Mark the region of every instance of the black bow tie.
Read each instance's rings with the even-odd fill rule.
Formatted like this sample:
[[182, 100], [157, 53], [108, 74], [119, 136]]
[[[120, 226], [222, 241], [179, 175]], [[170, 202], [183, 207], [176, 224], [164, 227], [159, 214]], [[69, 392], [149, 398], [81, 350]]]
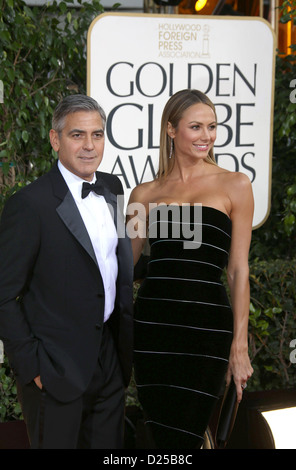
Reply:
[[91, 191], [94, 191], [96, 194], [104, 196], [105, 190], [104, 186], [97, 180], [96, 181], [94, 184], [84, 182], [82, 186], [82, 191], [81, 195], [82, 199], [86, 198]]

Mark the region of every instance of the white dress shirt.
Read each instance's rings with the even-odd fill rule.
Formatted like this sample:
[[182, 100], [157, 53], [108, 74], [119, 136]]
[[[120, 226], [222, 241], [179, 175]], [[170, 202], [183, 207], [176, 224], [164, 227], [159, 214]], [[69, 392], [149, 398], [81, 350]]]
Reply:
[[[116, 253], [118, 239], [115, 225], [112, 217], [104, 197], [97, 194], [92, 190], [87, 197], [82, 199], [81, 195], [82, 185], [85, 180], [82, 179], [65, 168], [59, 160], [58, 167], [75, 201], [87, 230], [92, 243], [102, 278], [105, 292], [105, 299], [104, 322], [109, 318], [114, 308], [116, 292], [116, 282], [118, 271], [118, 265]], [[96, 179], [96, 175], [94, 175], [94, 180], [88, 183], [94, 183]]]

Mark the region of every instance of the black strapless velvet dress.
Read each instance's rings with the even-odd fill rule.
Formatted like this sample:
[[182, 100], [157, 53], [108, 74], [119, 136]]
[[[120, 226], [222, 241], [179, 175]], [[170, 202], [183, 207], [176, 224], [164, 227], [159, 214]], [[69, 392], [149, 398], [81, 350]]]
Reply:
[[[224, 383], [232, 339], [233, 317], [225, 288], [221, 281], [221, 274], [227, 263], [231, 239], [231, 221], [225, 213], [210, 207], [202, 207], [202, 217], [196, 217], [194, 206], [190, 206], [190, 221], [187, 217], [182, 217], [182, 206], [175, 206], [171, 212], [166, 205], [163, 212], [156, 210], [158, 214], [153, 220], [149, 233], [153, 230], [153, 238], [149, 237], [151, 252], [146, 278], [139, 289], [135, 305], [135, 336], [134, 359], [135, 376], [139, 400], [144, 410], [147, 425], [152, 435], [156, 447], [160, 449], [193, 449], [202, 447], [204, 434]], [[198, 241], [194, 242], [197, 236], [192, 236], [192, 248], [184, 244], [184, 240], [188, 241], [188, 227], [198, 230], [202, 238], [200, 247]]]

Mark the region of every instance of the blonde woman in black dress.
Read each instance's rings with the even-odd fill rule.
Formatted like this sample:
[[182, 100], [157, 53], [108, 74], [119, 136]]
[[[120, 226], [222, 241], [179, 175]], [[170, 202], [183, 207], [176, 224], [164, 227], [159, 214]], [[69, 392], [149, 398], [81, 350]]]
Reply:
[[[135, 306], [135, 340], [134, 355], [135, 377], [140, 401], [156, 447], [165, 449], [198, 448], [203, 445], [203, 436], [222, 387], [233, 376], [237, 390], [237, 399], [241, 402], [243, 389], [253, 372], [248, 353], [249, 283], [248, 256], [252, 230], [253, 198], [250, 180], [245, 174], [225, 170], [216, 165], [213, 150], [216, 137], [217, 121], [214, 105], [204, 94], [196, 90], [181, 90], [171, 97], [164, 108], [161, 125], [159, 171], [156, 180], [137, 186], [130, 195], [128, 225], [133, 227], [132, 246], [136, 265], [148, 235], [151, 251], [147, 275], [139, 290]], [[226, 265], [231, 299], [229, 303], [221, 278], [222, 271]], [[189, 239], [188, 233], [196, 234]], [[202, 212], [195, 212], [197, 206]]]

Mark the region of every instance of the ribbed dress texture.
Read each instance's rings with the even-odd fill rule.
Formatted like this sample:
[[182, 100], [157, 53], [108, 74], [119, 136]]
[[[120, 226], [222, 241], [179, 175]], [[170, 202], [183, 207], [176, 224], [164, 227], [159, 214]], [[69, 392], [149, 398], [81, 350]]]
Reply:
[[[149, 228], [154, 237], [149, 236], [149, 240], [151, 251], [147, 275], [139, 290], [135, 304], [135, 335], [134, 358], [135, 377], [139, 400], [143, 408], [145, 417], [156, 448], [163, 449], [193, 449], [202, 447], [205, 431], [224, 384], [232, 338], [233, 316], [225, 288], [221, 281], [221, 274], [227, 263], [231, 239], [231, 221], [225, 213], [210, 207], [202, 206], [202, 218], [192, 205], [185, 215], [182, 206], [162, 206], [163, 210], [157, 209]], [[194, 234], [191, 247], [183, 244], [188, 240], [188, 227], [196, 234], [200, 229], [201, 245]]]

